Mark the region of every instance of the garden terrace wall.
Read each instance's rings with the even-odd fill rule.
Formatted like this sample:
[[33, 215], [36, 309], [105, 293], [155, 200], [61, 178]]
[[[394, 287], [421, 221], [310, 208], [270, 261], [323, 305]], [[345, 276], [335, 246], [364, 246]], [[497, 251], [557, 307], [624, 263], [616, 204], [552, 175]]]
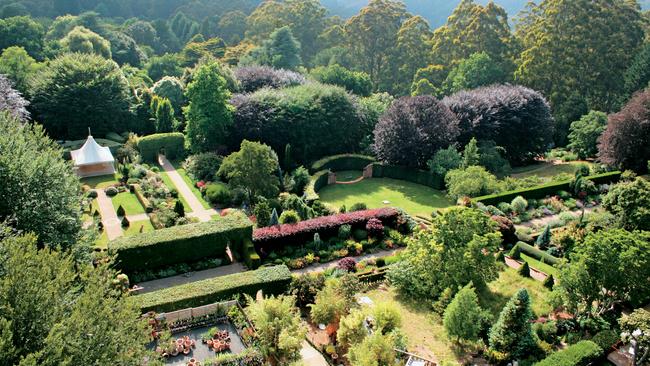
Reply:
[[445, 188], [444, 177], [427, 171], [401, 166], [388, 165], [377, 163], [372, 163], [372, 178], [389, 178], [408, 181], [414, 183], [427, 186], [439, 190], [444, 190]]
[[141, 271], [181, 263], [191, 262], [209, 258], [224, 257], [228, 243], [233, 252], [241, 253], [244, 241], [252, 236], [252, 223], [243, 213], [234, 212], [215, 221], [171, 227], [129, 237], [123, 237], [108, 243], [109, 253], [116, 256], [116, 264], [118, 268], [127, 273], [134, 271]]
[[163, 150], [168, 159], [173, 159], [182, 157], [185, 152], [184, 148], [185, 142], [183, 133], [166, 133], [154, 134], [138, 138], [137, 145], [143, 160], [151, 162], [157, 161], [158, 154]]
[[267, 254], [274, 250], [290, 245], [303, 245], [313, 240], [314, 234], [318, 233], [321, 239], [327, 239], [337, 235], [339, 227], [346, 224], [352, 226], [352, 229], [364, 229], [368, 220], [375, 218], [381, 220], [384, 225], [390, 227], [396, 227], [399, 212], [393, 208], [381, 208], [379, 209], [367, 210], [335, 215], [321, 217], [309, 220], [302, 221], [296, 224], [289, 224], [279, 225], [256, 229], [253, 232], [253, 242], [258, 253]]
[[370, 164], [376, 161], [373, 157], [359, 154], [341, 154], [323, 158], [313, 163], [310, 168], [310, 173], [314, 173], [323, 170], [339, 171], [350, 170], [362, 170], [369, 164]]
[[[551, 183], [530, 188], [510, 191], [501, 193], [477, 197], [472, 199], [475, 202], [480, 202], [486, 205], [496, 205], [502, 202], [511, 202], [516, 196], [521, 196], [527, 199], [541, 199], [551, 195], [555, 195], [560, 191], [570, 191], [570, 186], [571, 180], [567, 181]], [[616, 182], [620, 179], [621, 171], [618, 171], [585, 177], [597, 184], [608, 184]]]
[[522, 252], [536, 259], [552, 266], [559, 263], [560, 259], [549, 254], [539, 249], [524, 242], [519, 241], [516, 245], [520, 250]]
[[535, 366], [578, 366], [589, 365], [600, 358], [603, 354], [604, 350], [595, 343], [591, 341], [581, 341], [573, 345], [572, 345], [565, 349], [554, 353], [545, 359], [535, 364]]
[[133, 296], [128, 299], [141, 309], [143, 313], [148, 311], [167, 312], [185, 308], [196, 307], [220, 301], [230, 299], [237, 294], [247, 294], [254, 297], [260, 289], [266, 295], [278, 295], [285, 292], [291, 281], [291, 274], [288, 268], [282, 264], [278, 266], [265, 267], [252, 271], [248, 271], [199, 281]]

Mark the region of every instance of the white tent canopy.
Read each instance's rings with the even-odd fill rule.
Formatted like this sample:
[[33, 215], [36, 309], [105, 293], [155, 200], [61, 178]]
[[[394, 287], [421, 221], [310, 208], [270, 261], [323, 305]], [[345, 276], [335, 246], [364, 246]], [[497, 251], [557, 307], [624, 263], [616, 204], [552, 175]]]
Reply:
[[109, 147], [100, 146], [90, 134], [83, 146], [77, 150], [71, 151], [71, 155], [75, 166], [81, 166], [98, 164], [103, 163], [113, 163], [115, 160], [111, 153]]

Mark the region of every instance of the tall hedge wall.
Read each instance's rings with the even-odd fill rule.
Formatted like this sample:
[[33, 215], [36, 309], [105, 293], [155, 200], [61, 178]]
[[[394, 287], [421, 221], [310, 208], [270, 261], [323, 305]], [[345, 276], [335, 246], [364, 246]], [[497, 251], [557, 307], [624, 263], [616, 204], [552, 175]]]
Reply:
[[[548, 196], [557, 194], [560, 191], [570, 191], [570, 181], [564, 181], [562, 182], [556, 182], [525, 189], [516, 190], [473, 198], [473, 202], [480, 202], [486, 205], [495, 205], [502, 202], [511, 202], [516, 196], [522, 196], [527, 199], [540, 199]], [[621, 173], [620, 171], [616, 171], [585, 177], [597, 184], [607, 184], [619, 181]]]
[[589, 365], [602, 356], [604, 351], [598, 345], [591, 341], [581, 341], [573, 345], [572, 345], [565, 349], [554, 353], [545, 359], [535, 364], [535, 366], [584, 366]]
[[445, 188], [444, 177], [427, 171], [407, 167], [381, 164], [376, 162], [373, 166], [373, 177], [378, 179], [382, 177], [408, 181], [414, 183], [424, 185], [439, 190], [444, 190]]
[[522, 252], [530, 256], [547, 264], [552, 265], [558, 264], [560, 261], [560, 259], [549, 254], [539, 249], [524, 242], [519, 241], [516, 245], [520, 250]]
[[252, 224], [243, 213], [236, 212], [210, 222], [177, 226], [158, 230], [129, 237], [123, 237], [109, 243], [108, 247], [109, 253], [116, 256], [116, 266], [124, 272], [138, 271], [157, 268], [175, 264], [196, 261], [211, 257], [220, 257], [224, 255], [226, 246], [230, 243], [232, 252], [241, 253], [243, 242], [252, 237]]
[[327, 185], [329, 172], [328, 170], [322, 170], [312, 175], [310, 181], [305, 188], [306, 200], [309, 201], [314, 201], [319, 199], [318, 191]]
[[182, 133], [177, 132], [173, 133], [166, 133], [154, 134], [138, 138], [137, 146], [144, 161], [157, 161], [157, 157], [160, 151], [164, 149], [165, 154], [168, 159], [174, 159], [183, 156], [185, 151], [184, 147], [185, 143], [184, 136]]
[[370, 164], [376, 161], [373, 157], [359, 154], [340, 154], [326, 157], [315, 162], [311, 165], [310, 170], [311, 174], [323, 170], [340, 171], [347, 170], [362, 170], [369, 164]]
[[137, 305], [143, 313], [149, 311], [168, 312], [192, 307], [196, 307], [232, 298], [235, 294], [247, 294], [253, 296], [261, 289], [265, 295], [278, 295], [285, 292], [291, 281], [291, 271], [284, 265], [265, 267], [252, 271], [248, 271], [199, 281], [133, 296], [128, 299]]
[[321, 217], [304, 221], [294, 224], [288, 224], [259, 228], [253, 231], [253, 242], [258, 253], [266, 254], [275, 249], [290, 245], [302, 245], [314, 239], [314, 234], [318, 233], [321, 239], [327, 239], [338, 234], [339, 227], [345, 224], [351, 225], [353, 229], [365, 229], [366, 222], [372, 218], [380, 219], [385, 226], [395, 227], [399, 214], [397, 210], [393, 208], [382, 208]]

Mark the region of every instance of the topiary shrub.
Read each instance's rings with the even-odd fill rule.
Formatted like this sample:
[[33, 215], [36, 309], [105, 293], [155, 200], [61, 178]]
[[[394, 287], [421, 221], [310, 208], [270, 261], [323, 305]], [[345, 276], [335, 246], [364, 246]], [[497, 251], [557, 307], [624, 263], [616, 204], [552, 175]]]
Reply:
[[606, 330], [603, 330], [598, 333], [590, 340], [595, 343], [605, 351], [609, 351], [620, 339], [620, 334], [615, 330], [610, 329]]
[[125, 210], [121, 204], [117, 209], [116, 212], [117, 216], [124, 217], [122, 216], [126, 216]]
[[124, 216], [121, 222], [121, 226], [124, 228], [128, 228], [130, 225], [130, 223], [126, 216]]
[[543, 282], [543, 286], [549, 289], [550, 290], [552, 290], [555, 283], [553, 275], [549, 274], [545, 279]]
[[174, 159], [178, 157], [182, 157], [184, 153], [185, 138], [183, 134], [178, 132], [166, 133], [154, 134], [138, 138], [137, 145], [143, 160], [146, 161], [156, 161], [159, 153], [164, 152], [168, 159]]
[[529, 266], [527, 262], [523, 262], [523, 264], [519, 267], [517, 271], [521, 276], [526, 277], [530, 277], [530, 270]]
[[380, 220], [375, 218], [368, 220], [368, 221], [366, 225], [366, 232], [367, 230], [369, 236], [375, 238], [379, 238], [383, 237], [384, 231], [384, 226]]
[[510, 251], [507, 255], [513, 259], [518, 260], [521, 258], [520, 254], [520, 250], [518, 246], [519, 245], [515, 245]]
[[89, 191], [88, 192], [88, 197], [92, 199], [93, 199], [97, 198], [98, 194], [97, 194], [96, 190], [91, 190]]
[[384, 258], [377, 258], [376, 261], [376, 266], [379, 268], [381, 268], [385, 266], [386, 264], [386, 262]]
[[205, 196], [208, 201], [213, 204], [220, 205], [224, 206], [230, 204], [232, 200], [232, 196], [231, 192], [229, 188], [226, 184], [222, 183], [212, 183], [207, 186], [205, 192]]
[[108, 197], [112, 197], [116, 196], [119, 192], [117, 188], [115, 187], [109, 187], [105, 189], [105, 192]]
[[357, 263], [355, 259], [351, 257], [346, 257], [341, 259], [340, 259], [337, 264], [337, 269], [347, 272], [354, 272], [356, 269], [356, 265]]
[[299, 222], [300, 222], [300, 217], [296, 211], [292, 210], [286, 210], [280, 215], [279, 219], [279, 223], [282, 224], [295, 224]]
[[352, 212], [359, 211], [367, 210], [367, 206], [365, 203], [359, 202], [354, 204], [349, 208], [348, 212]]

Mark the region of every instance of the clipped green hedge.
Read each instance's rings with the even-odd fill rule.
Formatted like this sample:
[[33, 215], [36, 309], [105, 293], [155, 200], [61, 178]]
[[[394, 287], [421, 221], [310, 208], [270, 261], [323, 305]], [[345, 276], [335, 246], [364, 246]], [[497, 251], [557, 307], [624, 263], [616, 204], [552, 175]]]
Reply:
[[311, 174], [323, 170], [339, 171], [350, 170], [363, 170], [368, 165], [376, 161], [373, 157], [359, 154], [341, 154], [326, 157], [315, 162], [311, 165], [310, 170]]
[[554, 353], [543, 360], [535, 364], [535, 366], [586, 366], [600, 358], [603, 354], [604, 350], [595, 343], [591, 341], [581, 341], [573, 345], [572, 345], [565, 349]]
[[129, 237], [122, 237], [110, 242], [108, 246], [109, 253], [116, 256], [116, 266], [124, 272], [140, 271], [162, 267], [180, 263], [191, 262], [213, 257], [223, 257], [228, 243], [233, 252], [240, 252], [244, 241], [252, 238], [252, 223], [242, 212], [234, 212], [215, 221], [171, 227]]
[[444, 190], [445, 188], [444, 177], [427, 171], [407, 167], [381, 164], [379, 163], [374, 163], [372, 168], [373, 178], [389, 178], [408, 181], [414, 183], [424, 185], [439, 190]]
[[291, 271], [284, 265], [269, 267], [264, 267], [257, 270], [243, 272], [202, 280], [130, 297], [128, 299], [141, 309], [143, 313], [148, 311], [165, 312], [200, 306], [229, 299], [238, 294], [247, 294], [254, 297], [259, 290], [263, 291], [265, 295], [278, 295], [285, 292], [291, 281]]
[[312, 175], [309, 182], [305, 188], [306, 201], [314, 201], [319, 199], [318, 191], [327, 185], [329, 172], [328, 170], [322, 170]]
[[549, 254], [539, 249], [524, 242], [519, 241], [515, 246], [522, 252], [536, 259], [552, 266], [560, 262], [560, 259]]
[[[472, 199], [475, 202], [480, 202], [486, 205], [496, 205], [502, 202], [511, 202], [516, 196], [521, 196], [527, 199], [540, 199], [548, 196], [557, 194], [560, 191], [570, 191], [570, 180], [567, 181], [550, 183], [534, 187], [478, 197]], [[607, 184], [619, 181], [621, 173], [620, 171], [616, 171], [585, 177], [597, 184]]]
[[185, 142], [183, 133], [176, 132], [174, 133], [166, 133], [154, 134], [138, 138], [138, 149], [144, 161], [157, 161], [158, 154], [164, 149], [165, 154], [168, 159], [173, 159], [183, 157], [185, 150], [184, 148]]
[[259, 255], [255, 250], [253, 242], [250, 240], [245, 240], [243, 247], [243, 259], [246, 265], [250, 269], [258, 269], [261, 265], [261, 259]]

